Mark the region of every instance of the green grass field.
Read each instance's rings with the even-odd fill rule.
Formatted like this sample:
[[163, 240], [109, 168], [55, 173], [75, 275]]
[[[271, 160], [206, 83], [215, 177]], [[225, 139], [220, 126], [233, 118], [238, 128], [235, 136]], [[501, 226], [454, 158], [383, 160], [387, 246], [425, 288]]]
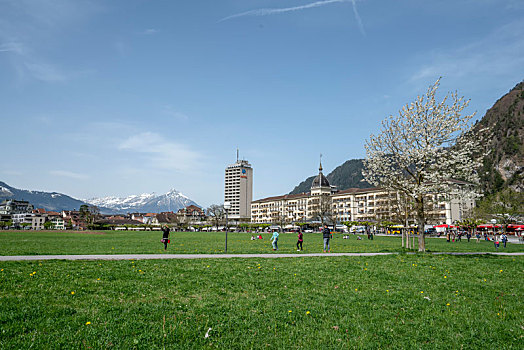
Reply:
[[188, 260], [108, 261], [84, 261], [0, 262], [0, 349], [63, 348], [173, 349], [178, 348], [266, 349], [411, 348], [466, 348], [521, 349], [524, 342], [524, 257], [400, 255], [390, 256], [356, 257], [312, 257], [271, 259], [251, 258]]
[[[93, 231], [89, 233], [84, 233], [80, 231], [0, 231], [0, 255], [80, 254], [151, 254], [164, 252], [163, 245], [160, 241], [162, 233], [147, 231], [142, 232], [130, 231]], [[168, 253], [202, 253], [211, 254], [224, 252], [225, 232], [215, 233], [174, 232], [171, 236], [171, 243], [168, 248]], [[331, 242], [332, 252], [401, 252], [401, 237], [391, 237], [377, 236], [372, 241], [363, 236], [361, 241], [357, 241], [355, 235], [350, 235], [350, 239], [342, 239], [342, 235], [336, 233], [334, 238]], [[435, 252], [492, 252], [496, 250], [491, 242], [482, 241], [477, 244], [473, 238], [469, 243], [464, 238], [461, 242], [449, 243], [443, 238], [426, 238], [427, 250]], [[263, 234], [263, 240], [250, 240], [251, 235], [247, 233], [230, 233], [228, 235], [228, 253], [265, 253], [272, 252], [270, 240], [270, 234]], [[318, 233], [304, 234], [304, 253], [311, 253], [322, 252], [323, 246], [322, 235]], [[279, 253], [296, 253], [296, 235], [291, 233], [280, 234], [279, 247]], [[498, 251], [513, 252], [524, 252], [524, 245], [509, 243], [506, 249], [501, 247]]]
[[[177, 348], [266, 349], [298, 348], [304, 349], [367, 348], [474, 348], [521, 349], [524, 342], [524, 256], [463, 256], [402, 254], [399, 237], [377, 237], [372, 241], [334, 237], [332, 248], [333, 252], [401, 252], [397, 255], [366, 257], [305, 257], [272, 259], [250, 258], [178, 260], [74, 261], [57, 260], [41, 261], [0, 262], [0, 349], [61, 348], [173, 349]], [[2, 231], [0, 235], [0, 255], [163, 253], [159, 232], [104, 232], [90, 233], [66, 232]], [[225, 233], [177, 233], [173, 237], [167, 253], [223, 253]], [[251, 234], [229, 233], [229, 253], [272, 253], [268, 234], [261, 240], [250, 241]], [[495, 251], [491, 243], [460, 242], [448, 243], [443, 239], [427, 238], [427, 248], [432, 251]], [[305, 234], [304, 252], [322, 252], [322, 239], [320, 234]], [[301, 255], [295, 250], [296, 235], [281, 234], [279, 251]], [[505, 251], [523, 251], [524, 246], [510, 243]]]

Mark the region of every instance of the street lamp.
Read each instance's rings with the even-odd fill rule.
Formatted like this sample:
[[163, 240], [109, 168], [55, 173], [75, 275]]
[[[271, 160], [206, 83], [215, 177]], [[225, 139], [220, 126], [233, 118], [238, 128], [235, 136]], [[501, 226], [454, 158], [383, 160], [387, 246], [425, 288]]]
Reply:
[[227, 254], [227, 246], [228, 228], [228, 211], [231, 207], [231, 203], [229, 201], [225, 201], [227, 202], [224, 202], [224, 207], [226, 215], [226, 225], [225, 242], [225, 251]]

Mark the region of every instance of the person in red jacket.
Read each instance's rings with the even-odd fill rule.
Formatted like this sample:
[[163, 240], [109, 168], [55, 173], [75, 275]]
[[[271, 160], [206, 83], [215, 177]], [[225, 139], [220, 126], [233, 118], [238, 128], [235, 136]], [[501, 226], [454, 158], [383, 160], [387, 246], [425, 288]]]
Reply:
[[[296, 244], [297, 246], [297, 251], [302, 251], [303, 249], [302, 245], [303, 243], [303, 234], [299, 229], [298, 234], [298, 240]], [[299, 247], [300, 245], [300, 249]]]

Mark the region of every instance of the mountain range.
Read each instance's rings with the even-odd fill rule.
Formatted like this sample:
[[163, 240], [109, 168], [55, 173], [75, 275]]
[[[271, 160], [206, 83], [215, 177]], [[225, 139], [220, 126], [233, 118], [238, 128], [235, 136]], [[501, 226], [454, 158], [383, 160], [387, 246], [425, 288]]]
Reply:
[[155, 213], [169, 211], [176, 211], [189, 205], [199, 205], [180, 192], [173, 189], [165, 194], [159, 195], [154, 193], [150, 194], [132, 195], [124, 198], [116, 197], [93, 198], [86, 200], [80, 200], [58, 192], [51, 192], [23, 190], [12, 187], [0, 181], [0, 200], [9, 199], [24, 200], [29, 202], [36, 208], [43, 208], [49, 211], [78, 210], [81, 205], [89, 204], [97, 206], [102, 214], [124, 214], [130, 212], [151, 212]]
[[[481, 186], [485, 194], [494, 193], [508, 187], [519, 192], [524, 191], [524, 82], [521, 82], [499, 99], [473, 127], [473, 131], [476, 132], [488, 126], [493, 136], [487, 141], [490, 152], [483, 158], [483, 167], [481, 171]], [[364, 167], [362, 159], [352, 159], [343, 163], [326, 176], [331, 185], [335, 185], [340, 190], [351, 188], [364, 188], [372, 186], [364, 180], [362, 173]], [[295, 187], [289, 194], [296, 194], [309, 191], [316, 174], [307, 178]]]
[[126, 197], [117, 197], [111, 196], [100, 198], [92, 198], [84, 201], [90, 204], [111, 209], [117, 212], [151, 212], [156, 213], [161, 212], [172, 211], [176, 212], [180, 209], [190, 205], [199, 205], [180, 192], [174, 189], [172, 189], [165, 194], [159, 195], [152, 193], [151, 194], [147, 193], [139, 195], [133, 195]]

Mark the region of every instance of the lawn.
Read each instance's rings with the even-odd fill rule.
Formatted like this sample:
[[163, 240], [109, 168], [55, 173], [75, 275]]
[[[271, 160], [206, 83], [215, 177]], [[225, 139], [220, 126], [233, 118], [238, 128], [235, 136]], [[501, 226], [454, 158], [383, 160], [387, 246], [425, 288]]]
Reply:
[[[141, 231], [93, 231], [86, 233], [79, 231], [0, 231], [0, 255], [80, 254], [151, 254], [164, 252], [163, 245], [160, 241], [162, 232]], [[166, 252], [176, 254], [200, 253], [211, 254], [224, 253], [225, 237], [225, 232], [212, 233], [198, 232], [174, 232], [171, 236], [171, 243]], [[331, 242], [332, 252], [402, 252], [400, 237], [375, 236], [375, 240], [368, 240], [366, 236], [361, 236], [362, 240], [358, 241], [355, 235], [349, 235], [350, 239], [342, 239], [342, 235], [336, 233], [334, 238]], [[228, 237], [228, 253], [265, 253], [272, 252], [270, 240], [270, 234], [263, 234], [263, 239], [251, 241], [251, 234], [229, 232]], [[491, 242], [482, 241], [477, 244], [473, 238], [469, 244], [465, 238], [461, 242], [449, 243], [443, 238], [426, 238], [427, 250], [437, 252], [492, 252], [496, 250]], [[317, 233], [305, 233], [304, 238], [304, 253], [315, 253], [322, 252], [323, 246], [322, 234]], [[279, 247], [279, 253], [296, 253], [296, 235], [292, 233], [280, 234]], [[498, 251], [513, 252], [524, 252], [524, 245], [509, 243], [506, 249], [501, 247]]]
[[[0, 349], [63, 348], [171, 349], [176, 348], [266, 349], [405, 348], [472, 348], [521, 349], [524, 342], [524, 256], [443, 256], [398, 254], [391, 256], [357, 257], [307, 257], [272, 259], [250, 258], [187, 260], [67, 261], [56, 260], [48, 261], [0, 262]], [[84, 253], [92, 247], [84, 247]]]

